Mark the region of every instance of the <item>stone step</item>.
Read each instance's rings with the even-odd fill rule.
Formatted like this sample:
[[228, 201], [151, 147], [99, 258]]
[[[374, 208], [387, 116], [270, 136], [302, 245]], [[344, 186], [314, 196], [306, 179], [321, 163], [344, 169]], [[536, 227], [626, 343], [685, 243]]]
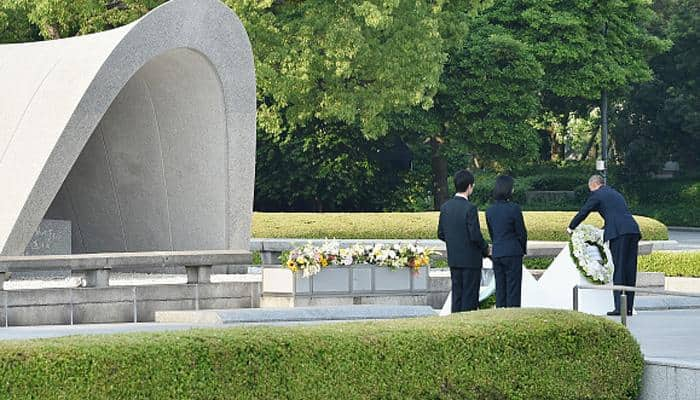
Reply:
[[687, 297], [681, 296], [652, 295], [648, 296], [639, 296], [635, 298], [634, 306], [636, 310], [640, 311], [663, 310], [699, 309], [700, 309], [700, 298]]

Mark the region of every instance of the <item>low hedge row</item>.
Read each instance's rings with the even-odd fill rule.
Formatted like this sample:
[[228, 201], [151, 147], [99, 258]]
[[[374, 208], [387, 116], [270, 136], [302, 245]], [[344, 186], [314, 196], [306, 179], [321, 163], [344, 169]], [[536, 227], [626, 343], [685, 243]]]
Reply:
[[107, 336], [97, 336], [0, 343], [0, 392], [5, 399], [409, 399], [636, 399], [643, 370], [643, 358], [638, 344], [622, 325], [606, 319], [568, 311], [511, 309], [478, 311], [449, 317], [298, 327], [263, 327]]
[[700, 250], [693, 252], [654, 252], [648, 255], [640, 256], [638, 260], [638, 270], [648, 272], [663, 272], [667, 276], [700, 277]]
[[664, 181], [654, 180], [646, 180], [626, 183], [621, 187], [633, 211], [639, 214], [649, 216], [662, 221], [666, 224], [672, 226], [700, 226], [700, 177], [691, 177]]
[[[400, 213], [262, 213], [258, 212], [253, 214], [253, 238], [301, 238], [374, 239], [437, 239], [438, 212]], [[524, 217], [530, 240], [567, 241], [568, 237], [566, 229], [575, 212], [525, 212]], [[668, 232], [666, 226], [655, 220], [644, 217], [636, 217], [645, 240], [668, 240]], [[598, 226], [602, 226], [602, 219], [595, 213], [589, 217], [586, 222]], [[480, 221], [483, 234], [488, 238], [484, 214], [480, 212]]]

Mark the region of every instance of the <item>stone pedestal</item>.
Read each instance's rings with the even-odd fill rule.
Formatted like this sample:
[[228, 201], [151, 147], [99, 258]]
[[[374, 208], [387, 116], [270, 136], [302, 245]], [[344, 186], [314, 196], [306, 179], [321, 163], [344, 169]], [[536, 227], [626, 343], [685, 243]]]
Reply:
[[414, 304], [426, 301], [429, 287], [429, 268], [425, 267], [415, 270], [406, 268], [394, 269], [369, 265], [351, 265], [353, 266], [331, 267], [325, 268], [315, 275], [307, 277], [284, 268], [263, 268], [262, 279], [263, 292], [260, 307], [290, 307], [302, 305], [327, 304], [367, 304], [381, 298], [390, 303], [405, 301]]

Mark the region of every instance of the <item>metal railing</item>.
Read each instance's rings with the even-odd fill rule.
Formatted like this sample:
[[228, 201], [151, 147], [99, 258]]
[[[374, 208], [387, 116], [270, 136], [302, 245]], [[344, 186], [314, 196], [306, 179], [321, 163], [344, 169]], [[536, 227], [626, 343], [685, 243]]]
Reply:
[[700, 298], [700, 293], [694, 293], [664, 290], [658, 289], [640, 288], [636, 287], [619, 285], [606, 286], [576, 285], [573, 289], [573, 310], [578, 311], [579, 295], [579, 289], [590, 290], [620, 291], [620, 311], [621, 323], [625, 326], [627, 326], [627, 292], [677, 296], [696, 298]]

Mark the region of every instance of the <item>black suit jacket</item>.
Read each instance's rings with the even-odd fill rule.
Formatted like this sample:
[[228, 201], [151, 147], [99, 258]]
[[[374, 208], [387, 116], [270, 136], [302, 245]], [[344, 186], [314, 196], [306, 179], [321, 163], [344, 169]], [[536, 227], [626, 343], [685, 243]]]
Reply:
[[438, 229], [438, 238], [446, 243], [449, 268], [467, 268], [478, 269], [482, 268], [482, 260], [488, 253], [488, 246], [481, 234], [477, 208], [465, 198], [456, 196], [443, 204], [441, 208]]
[[492, 245], [492, 257], [503, 257], [522, 256], [526, 254], [527, 246], [527, 232], [525, 226], [521, 209], [516, 203], [501, 201], [497, 201], [486, 210], [486, 217], [488, 230], [491, 237]]
[[597, 211], [605, 221], [604, 232], [604, 241], [612, 240], [622, 235], [629, 234], [636, 234], [640, 235], [639, 227], [628, 208], [623, 196], [615, 190], [607, 186], [602, 186], [597, 190], [593, 191], [581, 209], [571, 222], [569, 228], [574, 229], [593, 211]]

